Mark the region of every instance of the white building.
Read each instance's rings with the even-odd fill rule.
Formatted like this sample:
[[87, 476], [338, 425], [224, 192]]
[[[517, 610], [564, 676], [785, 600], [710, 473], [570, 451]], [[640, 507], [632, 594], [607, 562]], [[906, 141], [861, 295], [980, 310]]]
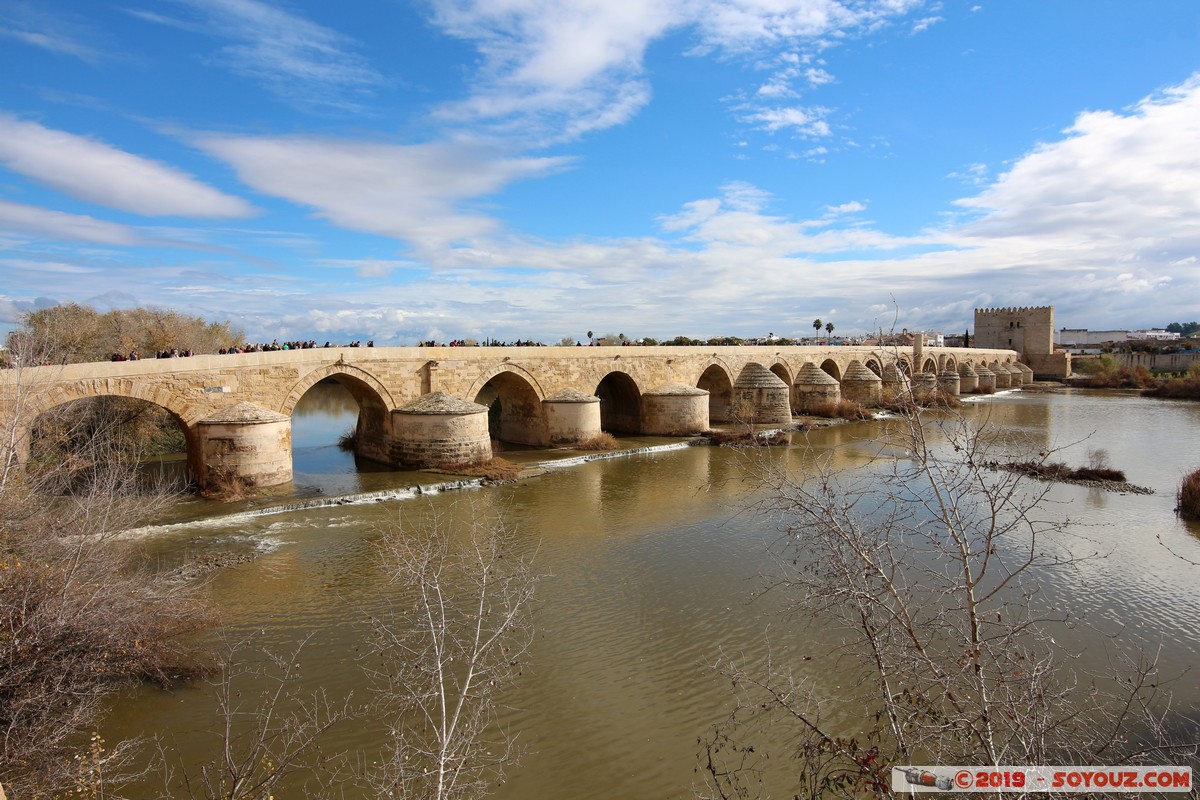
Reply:
[[1133, 340], [1148, 340], [1165, 341], [1176, 340], [1180, 338], [1180, 334], [1163, 330], [1143, 330], [1139, 331], [1128, 331], [1128, 339]]
[[1160, 330], [1095, 330], [1063, 328], [1054, 332], [1054, 343], [1056, 347], [1076, 353], [1099, 353], [1103, 345], [1117, 344], [1129, 341], [1167, 341], [1179, 339], [1179, 334]]

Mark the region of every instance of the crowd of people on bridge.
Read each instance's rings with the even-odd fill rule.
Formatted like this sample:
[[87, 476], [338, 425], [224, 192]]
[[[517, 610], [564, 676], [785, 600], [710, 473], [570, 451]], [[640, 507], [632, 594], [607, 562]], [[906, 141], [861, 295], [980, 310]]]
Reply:
[[489, 347], [538, 347], [545, 346], [544, 343], [531, 340], [516, 340], [512, 342], [506, 342], [492, 339], [488, 339], [481, 342], [471, 339], [456, 339], [444, 344], [432, 339], [419, 341], [417, 347], [478, 347], [482, 346]]
[[[271, 343], [245, 344], [220, 349], [217, 353], [222, 355], [229, 354], [283, 351], [339, 347], [364, 347], [359, 339], [344, 345], [336, 345], [327, 340], [322, 346], [318, 346], [315, 340], [297, 340], [280, 343], [275, 339]], [[374, 340], [368, 340], [365, 347], [374, 347]]]
[[[190, 357], [194, 355], [194, 351], [190, 349], [169, 348], [171, 349], [157, 352], [155, 358], [161, 359], [167, 358]], [[127, 354], [113, 353], [110, 360], [114, 362], [131, 361], [136, 361], [141, 360], [141, 356], [137, 350], [132, 350]]]

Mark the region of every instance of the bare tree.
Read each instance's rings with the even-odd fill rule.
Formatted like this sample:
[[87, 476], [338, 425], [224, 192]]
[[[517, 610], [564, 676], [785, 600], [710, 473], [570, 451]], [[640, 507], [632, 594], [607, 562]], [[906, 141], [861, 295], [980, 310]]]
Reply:
[[217, 323], [166, 309], [154, 308], [117, 309], [103, 314], [87, 306], [71, 303], [34, 311], [21, 316], [21, 326], [8, 336], [9, 349], [30, 350], [29, 343], [37, 343], [34, 364], [48, 363], [55, 364], [109, 360], [114, 354], [126, 356], [137, 350], [143, 357], [174, 348], [182, 351], [191, 350], [201, 353], [215, 353], [219, 349], [240, 343], [245, 335], [227, 322]]
[[34, 376], [52, 368], [27, 369], [21, 353], [1, 375], [8, 413], [0, 440], [0, 781], [17, 796], [52, 796], [67, 792], [94, 792], [142, 769], [128, 761], [136, 749], [131, 742], [108, 746], [96, 735], [86, 747], [79, 744], [98, 722], [107, 695], [143, 680], [167, 685], [204, 669], [196, 647], [186, 636], [208, 622], [208, 612], [195, 593], [148, 569], [136, 547], [119, 539], [118, 533], [152, 515], [170, 500], [165, 491], [137, 479], [135, 457], [108, 449], [113, 438], [98, 429], [93, 437], [79, 437], [69, 460], [16, 463], [40, 383]]
[[[770, 589], [787, 593], [794, 620], [842, 631], [846, 645], [841, 654], [842, 692], [838, 698], [822, 697], [812, 682], [794, 676], [788, 664], [771, 660], [764, 669], [750, 670], [733, 658], [718, 667], [735, 688], [738, 701], [732, 714], [705, 742], [700, 767], [703, 797], [759, 797], [767, 758], [765, 741], [787, 739], [805, 797], [889, 796], [892, 765], [1115, 764], [1196, 755], [1196, 742], [1172, 740], [1170, 722], [1196, 725], [1171, 715], [1153, 660], [1136, 653], [1121, 655], [1100, 674], [1087, 674], [1054, 637], [1079, 620], [1038, 597], [1038, 582], [1047, 572], [1103, 555], [1046, 508], [1048, 486], [989, 468], [990, 436], [956, 416], [933, 422], [912, 416], [898, 420], [874, 469], [841, 476], [817, 460], [799, 477], [768, 461], [761, 462], [760, 477], [771, 492], [767, 508], [787, 530], [779, 548], [781, 570]], [[865, 709], [859, 725], [848, 733], [845, 721], [830, 722], [827, 705]]]
[[285, 786], [307, 798], [340, 796], [355, 777], [344, 752], [323, 753], [320, 740], [333, 728], [363, 713], [347, 699], [335, 702], [320, 688], [310, 693], [300, 693], [301, 656], [311, 636], [286, 653], [277, 653], [262, 644], [256, 634], [226, 645], [218, 676], [212, 680], [218, 717], [216, 757], [195, 769], [182, 766], [174, 770], [167, 755], [159, 756], [168, 768], [163, 782], [170, 797], [199, 797], [205, 800], [255, 800], [272, 797]]
[[527, 560], [516, 555], [514, 538], [501, 519], [483, 515], [473, 506], [464, 530], [450, 523], [446, 513], [431, 507], [428, 522], [414, 529], [401, 524], [386, 532], [379, 546], [380, 561], [402, 599], [389, 615], [374, 618], [373, 650], [377, 661], [369, 671], [376, 680], [379, 706], [389, 721], [390, 754], [369, 779], [381, 797], [459, 800], [487, 795], [516, 757], [515, 738], [499, 728], [497, 719], [502, 693], [521, 672], [523, 657], [533, 637], [529, 616], [536, 581]]

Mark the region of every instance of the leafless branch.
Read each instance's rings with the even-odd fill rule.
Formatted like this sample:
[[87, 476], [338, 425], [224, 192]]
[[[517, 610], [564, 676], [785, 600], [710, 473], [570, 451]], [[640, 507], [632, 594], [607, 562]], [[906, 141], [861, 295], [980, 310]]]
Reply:
[[514, 538], [501, 519], [472, 510], [464, 531], [452, 524], [447, 513], [431, 507], [429, 522], [415, 528], [399, 525], [385, 533], [379, 547], [380, 560], [399, 596], [389, 615], [373, 619], [375, 664], [370, 671], [376, 682], [379, 703], [390, 723], [391, 754], [370, 779], [381, 796], [449, 800], [480, 797], [488, 793], [517, 755], [515, 737], [500, 729], [497, 720], [501, 694], [519, 675], [532, 637], [530, 613], [536, 579], [527, 560], [516, 555]]

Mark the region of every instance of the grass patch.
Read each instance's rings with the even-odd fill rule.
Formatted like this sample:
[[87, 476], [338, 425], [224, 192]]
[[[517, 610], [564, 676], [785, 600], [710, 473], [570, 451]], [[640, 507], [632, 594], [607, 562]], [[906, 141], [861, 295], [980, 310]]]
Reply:
[[199, 493], [201, 497], [210, 500], [227, 503], [237, 502], [245, 499], [253, 494], [253, 486], [246, 478], [233, 474], [222, 466], [209, 468], [209, 480], [207, 484]]
[[916, 401], [911, 394], [902, 394], [883, 400], [880, 404], [880, 408], [894, 413], [908, 416], [917, 414], [922, 408]]
[[934, 389], [921, 399], [922, 404], [927, 407], [936, 408], [947, 408], [952, 409], [961, 408], [962, 404], [956, 395], [941, 389]]
[[891, 412], [904, 415], [914, 415], [927, 408], [960, 408], [962, 404], [956, 396], [940, 389], [933, 389], [925, 392], [908, 392], [900, 393], [885, 398], [880, 407]]
[[573, 449], [584, 451], [611, 451], [619, 448], [619, 443], [610, 433], [603, 432], [574, 444]]
[[477, 465], [457, 464], [445, 464], [438, 467], [440, 471], [450, 472], [471, 477], [478, 477], [490, 482], [502, 483], [517, 481], [523, 468], [502, 458], [492, 458], [489, 462]]
[[352, 452], [356, 451], [357, 441], [357, 431], [356, 427], [352, 427], [339, 436], [336, 443], [338, 448], [343, 451]]
[[1104, 466], [1090, 466], [1073, 468], [1061, 463], [1027, 461], [1029, 462], [1009, 462], [1000, 466], [1004, 469], [1022, 474], [1049, 480], [1124, 482], [1126, 477], [1123, 471]]
[[1177, 512], [1183, 517], [1194, 520], [1200, 520], [1200, 468], [1183, 477], [1177, 497]]
[[806, 413], [811, 416], [834, 419], [842, 419], [855, 421], [872, 419], [872, 415], [864, 406], [856, 402], [842, 398], [836, 401], [829, 401], [812, 406]]
[[711, 444], [721, 446], [763, 447], [770, 446], [782, 446], [791, 443], [788, 434], [782, 431], [775, 431], [767, 435], [762, 435], [747, 431], [708, 431], [705, 436]]

